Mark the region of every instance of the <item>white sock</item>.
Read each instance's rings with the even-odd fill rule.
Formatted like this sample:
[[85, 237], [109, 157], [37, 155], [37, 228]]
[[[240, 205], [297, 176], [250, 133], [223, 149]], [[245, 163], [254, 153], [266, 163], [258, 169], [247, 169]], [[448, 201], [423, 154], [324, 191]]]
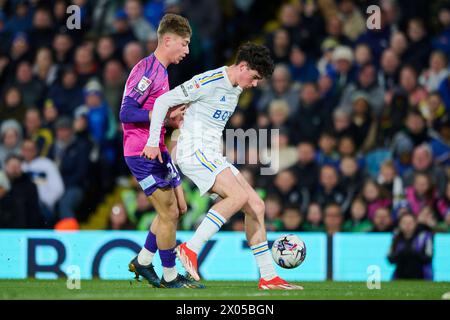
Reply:
[[168, 282], [169, 282], [173, 280], [177, 277], [178, 273], [176, 266], [169, 268], [163, 267], [163, 272], [164, 280]]
[[205, 243], [210, 239], [211, 239], [214, 234], [217, 233], [226, 221], [226, 219], [215, 210], [210, 209], [205, 217], [197, 229], [194, 235], [187, 243], [187, 247], [193, 251], [198, 254]]
[[267, 241], [258, 244], [251, 247], [253, 253], [260, 271], [261, 278], [266, 280], [270, 280], [277, 276], [273, 263], [271, 253], [269, 249]]
[[152, 261], [155, 254], [148, 250], [144, 247], [142, 247], [142, 248], [138, 255], [138, 259], [137, 259], [139, 264], [145, 266], [150, 265], [150, 264]]

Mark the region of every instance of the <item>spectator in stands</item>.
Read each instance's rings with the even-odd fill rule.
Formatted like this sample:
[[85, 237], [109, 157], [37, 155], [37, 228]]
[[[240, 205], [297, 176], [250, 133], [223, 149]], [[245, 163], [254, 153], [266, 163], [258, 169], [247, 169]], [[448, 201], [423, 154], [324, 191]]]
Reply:
[[73, 228], [78, 229], [78, 224], [76, 221], [76, 210], [83, 200], [86, 180], [89, 167], [89, 155], [90, 151], [88, 145], [75, 137], [72, 127], [72, 121], [70, 118], [60, 117], [56, 123], [56, 139], [50, 151], [50, 157], [57, 165], [62, 176], [65, 187], [65, 191], [58, 205], [59, 220], [54, 227], [58, 230], [68, 224]]
[[425, 27], [424, 22], [419, 18], [414, 18], [408, 21], [407, 34], [409, 44], [405, 56], [404, 62], [413, 66], [420, 73], [426, 66], [426, 61], [428, 61], [428, 58], [431, 51], [430, 39], [428, 37]]
[[297, 205], [292, 204], [285, 207], [282, 214], [281, 218], [283, 225], [282, 230], [285, 230], [291, 232], [301, 231], [302, 229], [303, 217], [301, 212]]
[[449, 120], [449, 116], [446, 111], [446, 109], [439, 92], [435, 91], [429, 94], [426, 100], [421, 103], [419, 107], [422, 115], [426, 122], [429, 129], [433, 129], [442, 135], [441, 130], [446, 124]]
[[273, 194], [269, 194], [266, 198], [264, 202], [265, 202], [265, 210], [266, 208], [265, 217], [266, 230], [271, 231], [277, 231], [282, 230], [282, 223], [281, 219], [282, 207], [281, 199], [277, 195]]
[[276, 175], [273, 184], [273, 190], [268, 191], [272, 194], [276, 194], [284, 205], [291, 204], [297, 204], [298, 206], [308, 199], [303, 199], [302, 195], [298, 188], [297, 183], [297, 178], [291, 170], [283, 170]]
[[412, 185], [406, 188], [405, 193], [407, 202], [412, 213], [418, 216], [423, 208], [428, 207], [434, 207], [436, 203], [437, 197], [437, 193], [432, 182], [430, 177], [426, 174], [422, 173], [416, 173], [414, 176], [414, 181]]
[[400, 217], [399, 224], [399, 229], [394, 236], [388, 258], [391, 263], [397, 265], [393, 277], [395, 279], [421, 279], [432, 280], [433, 276], [432, 272], [433, 242], [432, 234], [428, 231], [420, 231], [417, 227], [417, 220], [412, 214], [405, 214]]
[[37, 108], [29, 108], [26, 113], [24, 126], [25, 130], [25, 137], [32, 140], [36, 143], [37, 151], [38, 155], [45, 157], [48, 155], [50, 147], [53, 143], [53, 135], [51, 131], [47, 128], [42, 128], [42, 122], [40, 113]]
[[332, 57], [332, 63], [331, 68], [327, 71], [333, 80], [334, 85], [336, 89], [337, 95], [340, 97], [346, 86], [352, 83], [356, 80], [355, 68], [353, 64], [354, 58], [353, 52], [350, 47], [346, 46], [339, 46], [334, 49]]
[[154, 27], [147, 21], [143, 15], [143, 10], [141, 2], [138, 0], [126, 0], [124, 7], [127, 18], [132, 29], [138, 40], [142, 43], [146, 41], [149, 34], [156, 32]]
[[343, 0], [338, 3], [339, 9], [339, 15], [343, 23], [343, 31], [344, 35], [352, 41], [355, 41], [366, 29], [366, 24], [365, 19], [363, 15], [354, 0]]
[[368, 218], [372, 221], [374, 221], [376, 210], [381, 207], [386, 208], [391, 207], [392, 201], [390, 198], [388, 193], [377, 184], [374, 180], [369, 178], [365, 181], [360, 195], [362, 199], [366, 202], [368, 214]]
[[357, 68], [358, 72], [358, 78], [360, 78], [361, 77], [360, 73], [362, 68], [368, 65], [372, 65], [374, 63], [372, 53], [370, 48], [367, 44], [363, 43], [359, 43], [355, 48], [354, 50], [355, 56], [355, 64]]
[[113, 38], [109, 35], [104, 35], [99, 38], [96, 43], [95, 53], [97, 61], [99, 62], [101, 71], [102, 70], [104, 70], [106, 63], [111, 60], [117, 58], [115, 45], [113, 41]]
[[78, 76], [74, 69], [70, 67], [65, 67], [61, 72], [60, 79], [51, 86], [49, 90], [48, 97], [54, 104], [58, 110], [58, 114], [61, 116], [67, 116], [72, 117], [76, 108], [83, 103], [83, 93], [82, 88], [78, 80]]
[[341, 208], [338, 204], [334, 203], [330, 203], [325, 207], [324, 212], [325, 218], [324, 216], [325, 231], [326, 231], [328, 235], [333, 235], [338, 232], [342, 231], [342, 227], [344, 219], [341, 209]]
[[369, 104], [371, 109], [369, 110], [370, 114], [374, 114], [378, 116], [382, 113], [384, 101], [384, 89], [378, 83], [376, 75], [376, 69], [374, 65], [370, 64], [364, 64], [359, 70], [358, 77], [356, 82], [347, 86], [343, 92], [339, 105], [342, 108], [350, 112], [353, 109], [351, 108], [357, 95], [365, 95]]
[[66, 32], [60, 32], [55, 35], [53, 40], [52, 47], [54, 54], [56, 64], [60, 68], [68, 64], [72, 61], [73, 57], [73, 51], [74, 45], [73, 40], [70, 35]]
[[372, 220], [373, 226], [372, 232], [392, 232], [394, 228], [394, 223], [392, 215], [390, 209], [386, 207], [378, 207], [375, 211], [374, 216]]
[[293, 114], [293, 118], [290, 122], [292, 135], [292, 140], [295, 144], [301, 141], [308, 141], [314, 143], [318, 141], [321, 132], [326, 124], [330, 122], [328, 119], [329, 113], [324, 108], [320, 99], [318, 89], [316, 83], [305, 83], [300, 90], [300, 103], [297, 112]]
[[290, 114], [295, 114], [298, 107], [298, 89], [294, 86], [292, 84], [291, 76], [289, 70], [286, 65], [282, 65], [278, 64], [280, 65], [276, 65], [274, 71], [270, 80], [270, 85], [263, 91], [262, 95], [259, 100], [257, 106], [259, 111], [263, 112], [267, 111], [271, 101], [275, 99], [282, 99], [286, 100], [289, 106], [290, 110]]
[[303, 49], [295, 45], [291, 49], [289, 57], [289, 61], [290, 71], [292, 76], [292, 80], [301, 84], [309, 82], [317, 82], [319, 76], [319, 72], [316, 67], [314, 60], [307, 56]]
[[112, 207], [110, 216], [109, 217], [109, 222], [108, 229], [113, 230], [131, 230], [135, 229], [135, 226], [131, 223], [129, 219], [125, 208], [123, 204], [122, 203], [118, 203]]
[[325, 228], [323, 222], [323, 213], [321, 208], [319, 204], [315, 203], [310, 203], [307, 210], [306, 220], [303, 225], [303, 230], [306, 231], [317, 232], [321, 232], [325, 231]]
[[345, 222], [343, 226], [343, 232], [369, 232], [373, 230], [373, 225], [371, 221], [367, 217], [367, 208], [366, 204], [364, 200], [360, 198], [357, 198], [352, 201], [350, 212], [350, 219]]
[[393, 210], [395, 211], [400, 208], [401, 205], [405, 203], [404, 187], [402, 178], [397, 172], [394, 161], [388, 160], [381, 165], [379, 174], [377, 178], [377, 182], [382, 188], [390, 193], [390, 196], [393, 200]]
[[437, 16], [439, 23], [441, 28], [439, 32], [432, 40], [432, 48], [443, 51], [449, 59], [450, 57], [450, 4], [443, 4], [439, 9]]
[[105, 64], [103, 74], [102, 81], [104, 85], [104, 96], [114, 116], [118, 119], [119, 111], [121, 103], [122, 95], [122, 89], [124, 86], [126, 81], [125, 72], [123, 66], [119, 60], [110, 60]]
[[22, 131], [20, 124], [15, 120], [12, 119], [2, 122], [0, 128], [0, 167], [4, 168], [5, 161], [8, 156], [14, 154], [20, 154], [20, 147], [23, 138]]
[[352, 106], [352, 129], [355, 134], [354, 138], [356, 149], [364, 153], [371, 151], [374, 147], [376, 143], [378, 124], [377, 117], [374, 113], [371, 105], [370, 104], [370, 99], [365, 93], [361, 92], [362, 93], [357, 92], [353, 97]]
[[14, 86], [10, 86], [6, 91], [3, 97], [2, 101], [0, 105], [0, 123], [6, 120], [11, 119], [15, 120], [22, 124], [25, 116], [26, 108], [23, 102], [22, 95], [18, 88]]
[[47, 86], [51, 86], [56, 79], [58, 71], [56, 66], [53, 61], [52, 52], [48, 47], [41, 47], [37, 52], [34, 66], [33, 71], [37, 78], [43, 83]]
[[112, 34], [113, 39], [118, 51], [118, 52], [122, 52], [125, 47], [129, 42], [136, 41], [137, 39], [133, 31], [130, 27], [130, 25], [127, 19], [127, 15], [124, 10], [120, 10], [116, 13], [113, 24], [114, 30]]
[[309, 192], [309, 194], [313, 194], [316, 189], [317, 184], [319, 176], [319, 167], [315, 160], [315, 149], [313, 144], [308, 142], [301, 142], [297, 148], [297, 152], [298, 160], [296, 164], [290, 168], [295, 174], [298, 180], [298, 186], [300, 190], [305, 189], [305, 192]]
[[289, 116], [290, 113], [289, 106], [285, 100], [279, 99], [275, 99], [270, 102], [270, 103], [268, 111], [269, 116], [269, 120], [272, 128], [281, 128], [286, 126]]
[[350, 206], [349, 200], [339, 184], [339, 177], [336, 168], [329, 165], [325, 165], [320, 168], [319, 183], [318, 187], [313, 197], [313, 201], [321, 205], [322, 208], [324, 208], [330, 204], [335, 203], [339, 205], [341, 212], [345, 212]]
[[10, 59], [7, 71], [8, 71], [7, 76], [9, 78], [13, 76], [19, 63], [23, 61], [27, 61], [31, 62], [34, 56], [33, 52], [30, 48], [29, 40], [28, 36], [24, 33], [15, 33], [15, 35], [13, 38], [12, 43], [9, 50], [9, 57]]
[[43, 218], [40, 213], [38, 193], [36, 186], [22, 170], [22, 165], [23, 161], [21, 157], [12, 153], [5, 159], [5, 172], [11, 184], [10, 194], [11, 202], [14, 216], [9, 222], [7, 227], [10, 228], [33, 229], [38, 229], [43, 227]]
[[22, 145], [22, 155], [24, 159], [22, 167], [24, 172], [28, 174], [37, 187], [40, 202], [41, 212], [46, 222], [47, 226], [51, 226], [54, 221], [54, 212], [55, 206], [62, 196], [64, 192], [64, 186], [62, 178], [59, 171], [54, 162], [47, 158], [39, 156], [36, 142], [32, 140], [25, 140]]
[[393, 90], [398, 84], [399, 78], [399, 74], [400, 60], [398, 56], [392, 48], [387, 48], [389, 49], [384, 50], [381, 56], [380, 63], [380, 69], [378, 72], [378, 82], [382, 88], [383, 88], [387, 91]]
[[12, 226], [14, 218], [14, 213], [15, 215], [12, 199], [9, 192], [11, 188], [10, 182], [4, 171], [0, 169], [0, 228], [8, 228]]
[[130, 72], [133, 68], [140, 60], [144, 58], [144, 51], [142, 46], [139, 42], [133, 41], [135, 42], [131, 42], [126, 45], [123, 51], [123, 56], [122, 58], [125, 63], [128, 72]]
[[339, 108], [338, 108], [333, 112], [333, 116], [332, 131], [334, 136], [338, 139], [340, 139], [345, 136], [353, 137], [355, 133], [352, 124], [351, 113], [343, 109]]
[[94, 59], [94, 56], [92, 48], [86, 45], [81, 46], [77, 47], [74, 57], [74, 67], [77, 74], [80, 85], [84, 86], [91, 78], [99, 76], [99, 71], [98, 66]]
[[426, 98], [427, 94], [426, 90], [418, 83], [418, 74], [415, 68], [410, 65], [405, 65], [401, 68], [400, 72], [399, 87], [395, 90], [405, 93], [409, 97], [408, 102], [409, 100], [409, 105], [413, 107], [417, 107], [422, 100]]
[[344, 194], [346, 194], [348, 200], [352, 201], [360, 191], [364, 183], [365, 175], [363, 171], [359, 166], [357, 161], [355, 157], [349, 157], [347, 156], [342, 158], [339, 164], [339, 169], [342, 189]]
[[441, 198], [445, 193], [447, 181], [447, 177], [445, 171], [439, 166], [433, 164], [433, 157], [432, 150], [428, 144], [422, 144], [414, 149], [412, 157], [412, 168], [403, 174], [404, 183], [406, 187], [413, 185], [414, 180], [414, 176], [418, 173], [422, 173], [426, 174], [430, 177], [433, 184], [437, 187], [438, 195]]
[[438, 211], [441, 216], [442, 220], [444, 220], [449, 216], [450, 210], [450, 182], [447, 182], [446, 186], [446, 190], [444, 196], [440, 198], [437, 202], [437, 206], [436, 206]]
[[286, 29], [280, 28], [273, 32], [273, 36], [272, 41], [267, 44], [271, 54], [271, 58], [272, 58], [275, 64], [289, 64], [290, 60], [291, 40], [290, 35]]
[[423, 70], [419, 78], [419, 82], [428, 92], [432, 92], [438, 90], [439, 86], [444, 79], [448, 76], [450, 72], [448, 69], [448, 61], [446, 55], [441, 51], [433, 51], [430, 56], [429, 61], [429, 69]]
[[24, 61], [19, 63], [14, 81], [13, 80], [13, 85], [18, 88], [21, 93], [22, 93], [23, 103], [26, 107], [41, 107], [45, 96], [45, 84], [40, 81], [37, 77], [33, 76], [31, 65], [28, 61]]
[[330, 132], [326, 131], [322, 131], [318, 141], [318, 150], [316, 154], [316, 161], [320, 166], [324, 165], [328, 165], [337, 166], [339, 162], [339, 155], [336, 150], [337, 145], [337, 141], [334, 135]]

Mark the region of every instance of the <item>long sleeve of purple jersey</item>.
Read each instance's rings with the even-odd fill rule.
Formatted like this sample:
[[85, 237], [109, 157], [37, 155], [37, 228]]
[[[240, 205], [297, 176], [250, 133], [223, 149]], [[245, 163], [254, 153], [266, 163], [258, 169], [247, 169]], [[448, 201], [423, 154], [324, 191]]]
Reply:
[[139, 103], [131, 97], [126, 96], [123, 101], [121, 109], [119, 114], [119, 118], [122, 123], [127, 123], [146, 122], [150, 122], [149, 117], [149, 110], [141, 109]]

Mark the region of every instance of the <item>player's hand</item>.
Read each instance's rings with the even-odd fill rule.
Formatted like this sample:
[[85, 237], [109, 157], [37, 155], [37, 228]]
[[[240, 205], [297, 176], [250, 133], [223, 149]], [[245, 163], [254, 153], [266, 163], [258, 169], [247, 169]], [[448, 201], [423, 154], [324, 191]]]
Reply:
[[183, 117], [186, 111], [187, 106], [185, 104], [180, 107], [175, 107], [175, 109], [169, 112], [169, 119], [174, 119], [180, 116]]
[[160, 149], [159, 147], [155, 147], [145, 146], [141, 154], [141, 156], [151, 160], [153, 160], [157, 158], [159, 159], [160, 163], [163, 163], [163, 161]]
[[176, 129], [181, 127], [182, 124], [184, 119], [184, 115], [186, 111], [187, 107], [186, 105], [182, 105], [181, 107], [177, 107], [168, 113], [166, 120], [166, 126]]

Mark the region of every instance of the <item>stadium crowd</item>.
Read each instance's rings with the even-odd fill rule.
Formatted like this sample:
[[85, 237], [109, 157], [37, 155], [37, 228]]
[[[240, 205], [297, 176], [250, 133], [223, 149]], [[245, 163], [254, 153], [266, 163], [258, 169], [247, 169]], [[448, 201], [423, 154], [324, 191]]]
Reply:
[[[271, 150], [279, 150], [279, 161], [270, 163], [271, 168], [280, 168], [271, 175], [260, 175], [263, 159], [257, 164], [237, 166], [265, 200], [267, 229], [271, 231], [388, 232], [395, 230], [401, 217], [408, 214], [413, 221], [399, 229], [397, 237], [408, 237], [419, 232], [450, 232], [450, 184], [449, 180], [450, 146], [450, 2], [430, 1], [383, 0], [379, 1], [335, 0], [259, 1], [224, 0], [74, 1], [0, 0], [0, 228], [41, 228], [76, 229], [95, 215], [109, 194], [117, 195], [114, 204], [108, 208], [108, 228], [147, 230], [155, 214], [145, 195], [131, 178], [123, 159], [121, 126], [118, 117], [125, 80], [133, 66], [156, 48], [156, 25], [165, 12], [181, 13], [188, 18], [193, 28], [190, 55], [179, 65], [168, 68], [171, 88], [199, 73], [229, 63], [238, 45], [246, 40], [264, 43], [269, 47], [276, 65], [272, 78], [242, 95], [235, 113], [227, 124], [229, 129], [279, 129], [279, 139], [271, 141]], [[213, 200], [202, 197], [186, 179], [184, 183], [189, 212], [181, 219], [180, 229], [193, 230], [201, 220]], [[81, 29], [68, 29], [66, 7], [72, 3], [80, 7]], [[382, 9], [378, 28], [368, 30], [366, 9], [372, 3]], [[228, 230], [243, 231], [244, 219], [240, 213], [223, 226]], [[227, 156], [236, 161], [238, 153], [232, 152]], [[394, 249], [390, 259], [396, 260]]]

